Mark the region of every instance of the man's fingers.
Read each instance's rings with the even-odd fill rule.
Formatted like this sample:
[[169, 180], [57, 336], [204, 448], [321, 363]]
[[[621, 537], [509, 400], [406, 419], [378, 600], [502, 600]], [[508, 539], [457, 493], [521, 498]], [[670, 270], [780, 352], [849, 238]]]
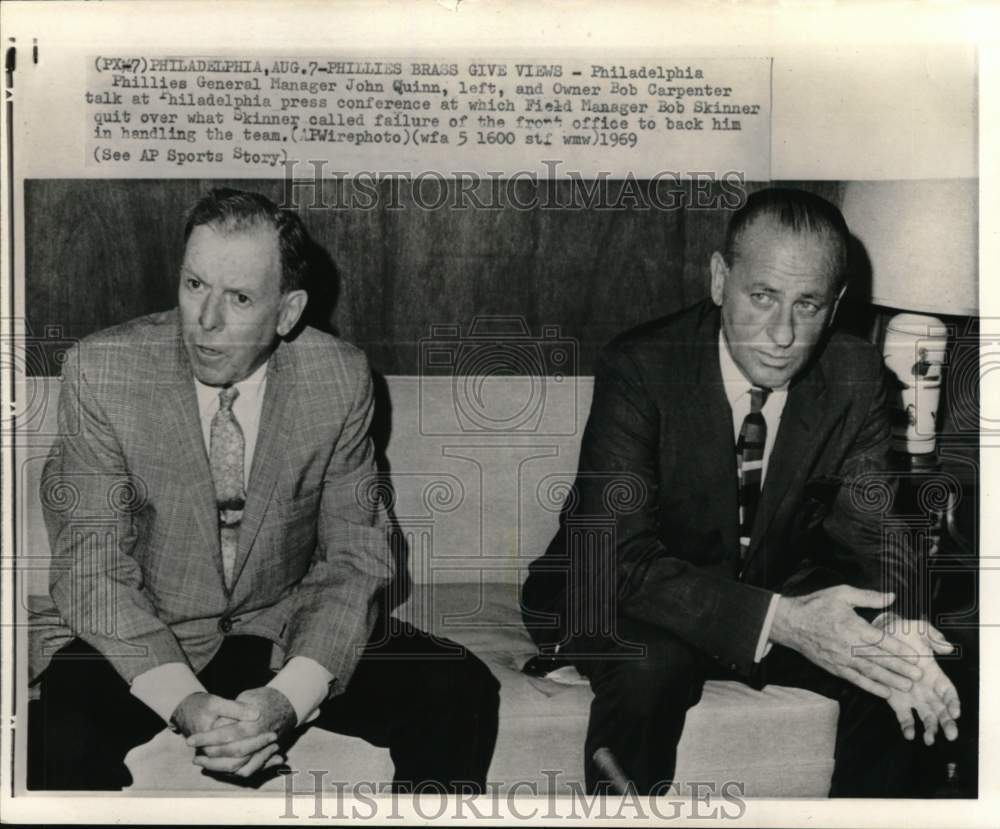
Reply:
[[842, 585], [839, 589], [841, 597], [851, 604], [856, 607], [883, 608], [891, 604], [895, 598], [894, 594], [861, 589], [846, 585]]
[[931, 707], [937, 723], [948, 740], [952, 741], [957, 738], [958, 734], [957, 726], [951, 717], [945, 705], [939, 698], [935, 697], [932, 702]]
[[952, 653], [955, 646], [947, 641], [946, 637], [932, 625], [928, 623], [927, 639], [935, 653], [942, 654], [942, 655]]
[[[848, 636], [856, 641], [850, 645], [850, 652], [853, 659], [867, 661], [915, 682], [922, 678], [923, 670], [916, 664], [919, 660], [917, 652], [907, 644], [885, 631], [864, 622], [859, 617], [857, 625], [851, 627]], [[903, 686], [894, 685], [902, 690], [906, 690]]]
[[249, 757], [210, 757], [203, 754], [197, 754], [193, 760], [194, 764], [211, 771], [222, 773], [227, 773], [246, 778], [257, 772], [278, 750], [277, 743], [272, 742]]
[[914, 702], [914, 707], [917, 715], [921, 721], [923, 726], [923, 741], [928, 747], [934, 743], [939, 723], [937, 714], [926, 700], [918, 696]]
[[[910, 663], [904, 658], [880, 650], [872, 651], [857, 649], [853, 655], [855, 661], [862, 661], [905, 679], [911, 683], [920, 681], [924, 674], [923, 669], [918, 665]], [[893, 685], [901, 690], [907, 690], [907, 686]]]
[[208, 746], [220, 746], [254, 736], [254, 732], [247, 729], [253, 727], [243, 723], [239, 723], [232, 725], [228, 725], [206, 731], [196, 733], [189, 736], [186, 741], [188, 746], [196, 748], [202, 748]]
[[235, 774], [241, 777], [247, 778], [251, 776], [261, 769], [269, 758], [277, 752], [278, 748], [276, 742], [271, 744], [259, 750], [242, 766], [236, 770]]
[[924, 741], [927, 746], [933, 745], [938, 728], [938, 719], [928, 707], [918, 704], [917, 708], [917, 712], [920, 717], [923, 724], [923, 737]]
[[860, 688], [874, 695], [885, 699], [889, 699], [892, 693], [891, 689], [873, 680], [856, 670], [848, 666], [841, 666], [835, 672], [840, 676]]
[[883, 666], [883, 662], [888, 663], [888, 660], [873, 660], [865, 658], [855, 658], [852, 662], [852, 667], [860, 673], [883, 686], [903, 692], [910, 692], [914, 682], [905, 675], [889, 670]]
[[265, 762], [264, 767], [266, 769], [282, 765], [285, 763], [286, 759], [282, 754], [274, 754]]
[[959, 717], [961, 712], [956, 690], [946, 676], [933, 688], [935, 696], [932, 705], [945, 737], [950, 741], [957, 739], [958, 729], [955, 719]]
[[961, 709], [960, 700], [957, 691], [952, 683], [945, 676], [935, 689], [935, 691], [946, 707], [948, 712], [952, 718], [957, 719], [961, 716]]
[[193, 764], [214, 772], [233, 773], [238, 769], [246, 762], [246, 758], [237, 758], [221, 757], [215, 758], [206, 756], [203, 754], [196, 754], [193, 760]]
[[249, 757], [269, 744], [274, 743], [278, 737], [272, 731], [219, 745], [207, 745], [201, 748], [203, 754], [210, 757]]
[[911, 709], [908, 704], [895, 704], [890, 700], [890, 704], [894, 711], [905, 739], [909, 741], [915, 739], [915, 725]]
[[867, 645], [876, 646], [886, 654], [903, 659], [913, 664], [917, 664], [921, 655], [910, 645], [896, 636], [889, 630], [876, 627], [862, 622], [860, 638]]
[[228, 717], [234, 720], [243, 721], [254, 721], [258, 719], [260, 715], [259, 709], [255, 705], [228, 699], [221, 697], [214, 698], [210, 707], [211, 711], [218, 717]]
[[[920, 659], [916, 652], [904, 643], [887, 636], [880, 641], [861, 645], [854, 645], [849, 648], [853, 658], [863, 658], [877, 663], [888, 669], [907, 677], [915, 682], [923, 678], [923, 670], [920, 664]], [[858, 638], [864, 639], [865, 635]]]

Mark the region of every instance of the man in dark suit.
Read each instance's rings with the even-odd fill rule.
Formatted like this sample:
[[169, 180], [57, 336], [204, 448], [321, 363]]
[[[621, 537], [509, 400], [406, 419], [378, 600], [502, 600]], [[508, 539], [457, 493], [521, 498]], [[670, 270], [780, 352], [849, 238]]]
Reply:
[[832, 794], [889, 796], [904, 790], [916, 710], [928, 743], [940, 727], [954, 740], [960, 708], [954, 688], [931, 655], [952, 649], [929, 624], [902, 624], [920, 613], [912, 594], [916, 567], [906, 550], [882, 541], [882, 511], [895, 483], [889, 471], [889, 430], [881, 359], [873, 345], [829, 328], [845, 284], [848, 231], [836, 207], [800, 190], [770, 189], [753, 194], [731, 220], [724, 250], [711, 256], [711, 301], [620, 335], [598, 357], [591, 413], [585, 430], [574, 491], [564, 508], [559, 531], [543, 557], [533, 562], [522, 596], [525, 621], [546, 657], [571, 660], [589, 679], [595, 695], [585, 747], [588, 788], [598, 790], [605, 781], [593, 758], [598, 748], [608, 748], [640, 792], [663, 791], [671, 780], [686, 710], [698, 701], [706, 677], [739, 678], [758, 686], [768, 683], [806, 687], [841, 702]]
[[188, 217], [177, 310], [144, 317], [86, 338], [68, 356], [59, 403], [59, 434], [43, 472], [42, 499], [52, 550], [49, 623], [33, 629], [41, 698], [31, 706], [29, 729], [29, 788], [112, 790], [132, 781], [122, 758], [169, 723], [188, 738], [197, 766], [247, 779], [278, 762], [297, 729], [308, 722], [390, 747], [399, 790], [426, 783], [483, 788], [497, 731], [498, 683], [479, 660], [390, 617], [383, 598], [393, 572], [383, 506], [377, 499], [372, 440], [373, 384], [363, 352], [332, 336], [298, 325], [308, 298], [303, 287], [309, 241], [300, 219], [257, 194], [221, 189], [202, 198]]

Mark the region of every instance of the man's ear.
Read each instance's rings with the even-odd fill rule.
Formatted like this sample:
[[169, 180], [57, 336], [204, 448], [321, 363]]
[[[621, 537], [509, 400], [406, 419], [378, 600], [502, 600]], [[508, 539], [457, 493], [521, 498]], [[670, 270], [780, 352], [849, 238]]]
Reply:
[[729, 269], [722, 254], [717, 251], [712, 254], [710, 262], [710, 267], [711, 281], [710, 285], [711, 291], [711, 297], [716, 305], [721, 307], [723, 301], [725, 282], [729, 273]]
[[277, 335], [286, 336], [296, 326], [304, 311], [308, 301], [308, 295], [306, 291], [301, 289], [288, 292], [282, 295], [277, 328]]

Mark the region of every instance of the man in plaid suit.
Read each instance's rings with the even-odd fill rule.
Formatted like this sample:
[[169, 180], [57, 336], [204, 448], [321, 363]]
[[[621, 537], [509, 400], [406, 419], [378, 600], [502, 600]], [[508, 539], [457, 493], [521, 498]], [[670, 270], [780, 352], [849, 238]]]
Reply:
[[497, 729], [498, 685], [482, 662], [388, 616], [382, 595], [393, 574], [383, 506], [371, 493], [375, 467], [369, 429], [373, 407], [372, 381], [364, 353], [334, 337], [299, 324], [308, 296], [303, 288], [309, 239], [298, 217], [253, 193], [217, 189], [195, 204], [187, 222], [178, 309], [141, 318], [84, 339], [68, 358], [59, 405], [59, 434], [43, 473], [42, 500], [52, 548], [50, 591], [57, 621], [45, 632], [45, 654], [35, 669], [42, 689], [29, 723], [29, 788], [115, 790], [132, 782], [123, 756], [169, 723], [195, 748], [194, 762], [209, 771], [255, 780], [261, 770], [278, 764], [297, 727], [309, 722], [389, 747], [395, 764], [395, 786], [402, 791], [426, 783], [483, 788]]

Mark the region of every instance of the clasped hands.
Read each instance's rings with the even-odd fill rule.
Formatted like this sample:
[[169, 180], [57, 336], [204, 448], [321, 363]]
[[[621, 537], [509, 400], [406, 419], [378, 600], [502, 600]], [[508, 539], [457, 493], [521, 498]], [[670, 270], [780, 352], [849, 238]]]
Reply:
[[912, 740], [915, 736], [914, 710], [922, 722], [924, 743], [931, 746], [940, 727], [948, 741], [956, 739], [959, 731], [955, 722], [962, 712], [957, 692], [934, 658], [934, 654], [948, 654], [954, 649], [930, 623], [903, 619], [893, 612], [882, 613], [871, 625], [856, 613], [854, 607], [885, 608], [894, 601], [894, 595], [840, 585], [799, 597], [780, 597], [771, 631], [770, 640], [795, 650], [820, 667], [887, 701], [895, 713], [905, 739]]
[[279, 754], [280, 740], [296, 726], [296, 715], [288, 699], [278, 690], [268, 687], [247, 689], [232, 700], [206, 692], [196, 692], [189, 695], [179, 704], [173, 716], [174, 722], [187, 739], [187, 745], [196, 749], [194, 764], [210, 771], [248, 778], [260, 770], [281, 764], [285, 759]]

